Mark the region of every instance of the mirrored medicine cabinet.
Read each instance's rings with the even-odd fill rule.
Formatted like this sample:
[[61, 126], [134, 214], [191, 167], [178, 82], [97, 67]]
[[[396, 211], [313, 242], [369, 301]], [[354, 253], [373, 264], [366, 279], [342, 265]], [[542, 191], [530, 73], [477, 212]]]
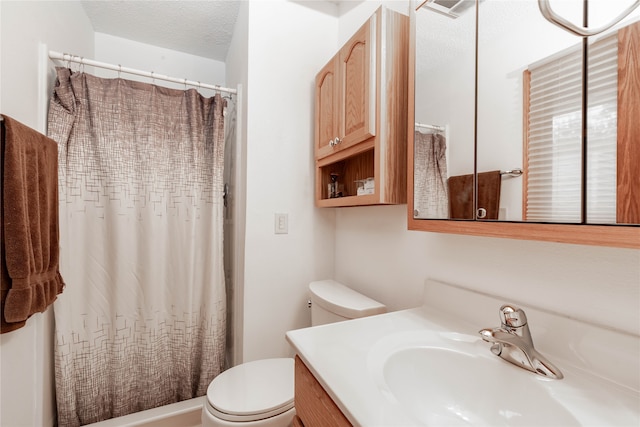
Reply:
[[[640, 6], [612, 27], [596, 35], [580, 36], [545, 18], [538, 0], [507, 1], [503, 0], [419, 0], [411, 10], [410, 87], [414, 97], [409, 103], [408, 225], [413, 230], [623, 247], [640, 248], [640, 53]], [[617, 20], [625, 7], [632, 9], [636, 0], [614, 2], [593, 0], [553, 1], [544, 2], [560, 20], [576, 27], [578, 32], [605, 27]]]

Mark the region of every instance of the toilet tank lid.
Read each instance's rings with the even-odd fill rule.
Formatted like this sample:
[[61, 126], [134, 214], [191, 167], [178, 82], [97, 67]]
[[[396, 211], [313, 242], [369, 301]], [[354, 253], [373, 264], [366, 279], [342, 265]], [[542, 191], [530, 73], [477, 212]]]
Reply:
[[366, 296], [361, 294], [338, 282], [333, 280], [322, 280], [309, 283], [309, 288], [311, 295], [311, 300], [313, 304], [317, 304], [323, 308], [340, 316], [351, 319], [386, 313], [386, 306]]

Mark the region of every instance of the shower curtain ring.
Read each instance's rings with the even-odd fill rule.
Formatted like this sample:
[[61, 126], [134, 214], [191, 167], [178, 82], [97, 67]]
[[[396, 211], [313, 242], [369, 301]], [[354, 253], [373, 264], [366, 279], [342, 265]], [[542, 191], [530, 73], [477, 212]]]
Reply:
[[187, 89], [187, 80], [188, 79], [184, 78], [184, 85], [186, 91]]
[[151, 71], [152, 84], [156, 85], [155, 84], [155, 82], [154, 71]]
[[118, 78], [121, 78], [121, 64], [118, 64]]

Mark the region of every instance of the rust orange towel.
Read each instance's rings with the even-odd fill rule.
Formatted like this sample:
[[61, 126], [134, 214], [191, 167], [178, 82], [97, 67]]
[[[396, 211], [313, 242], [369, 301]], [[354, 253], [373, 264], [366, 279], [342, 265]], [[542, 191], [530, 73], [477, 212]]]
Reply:
[[31, 315], [45, 310], [63, 289], [64, 283], [59, 271], [58, 185], [57, 178], [57, 144], [53, 140], [7, 116], [3, 115], [2, 195], [2, 227], [1, 238], [2, 256], [0, 261], [1, 273], [1, 334], [22, 327]]
[[[451, 219], [475, 219], [473, 202], [474, 182], [473, 175], [451, 176], [448, 181], [449, 190], [450, 216]], [[478, 208], [483, 208], [487, 211], [485, 220], [497, 220], [499, 215], [500, 196], [501, 188], [501, 174], [499, 170], [494, 171], [478, 173]]]

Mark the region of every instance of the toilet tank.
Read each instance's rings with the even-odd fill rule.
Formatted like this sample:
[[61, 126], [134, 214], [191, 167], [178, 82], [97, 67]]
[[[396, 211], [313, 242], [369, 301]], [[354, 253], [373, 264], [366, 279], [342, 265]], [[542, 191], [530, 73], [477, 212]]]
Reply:
[[323, 280], [310, 283], [309, 287], [311, 303], [311, 322], [313, 326], [386, 313], [386, 306], [366, 296], [355, 291], [340, 283], [333, 280]]

